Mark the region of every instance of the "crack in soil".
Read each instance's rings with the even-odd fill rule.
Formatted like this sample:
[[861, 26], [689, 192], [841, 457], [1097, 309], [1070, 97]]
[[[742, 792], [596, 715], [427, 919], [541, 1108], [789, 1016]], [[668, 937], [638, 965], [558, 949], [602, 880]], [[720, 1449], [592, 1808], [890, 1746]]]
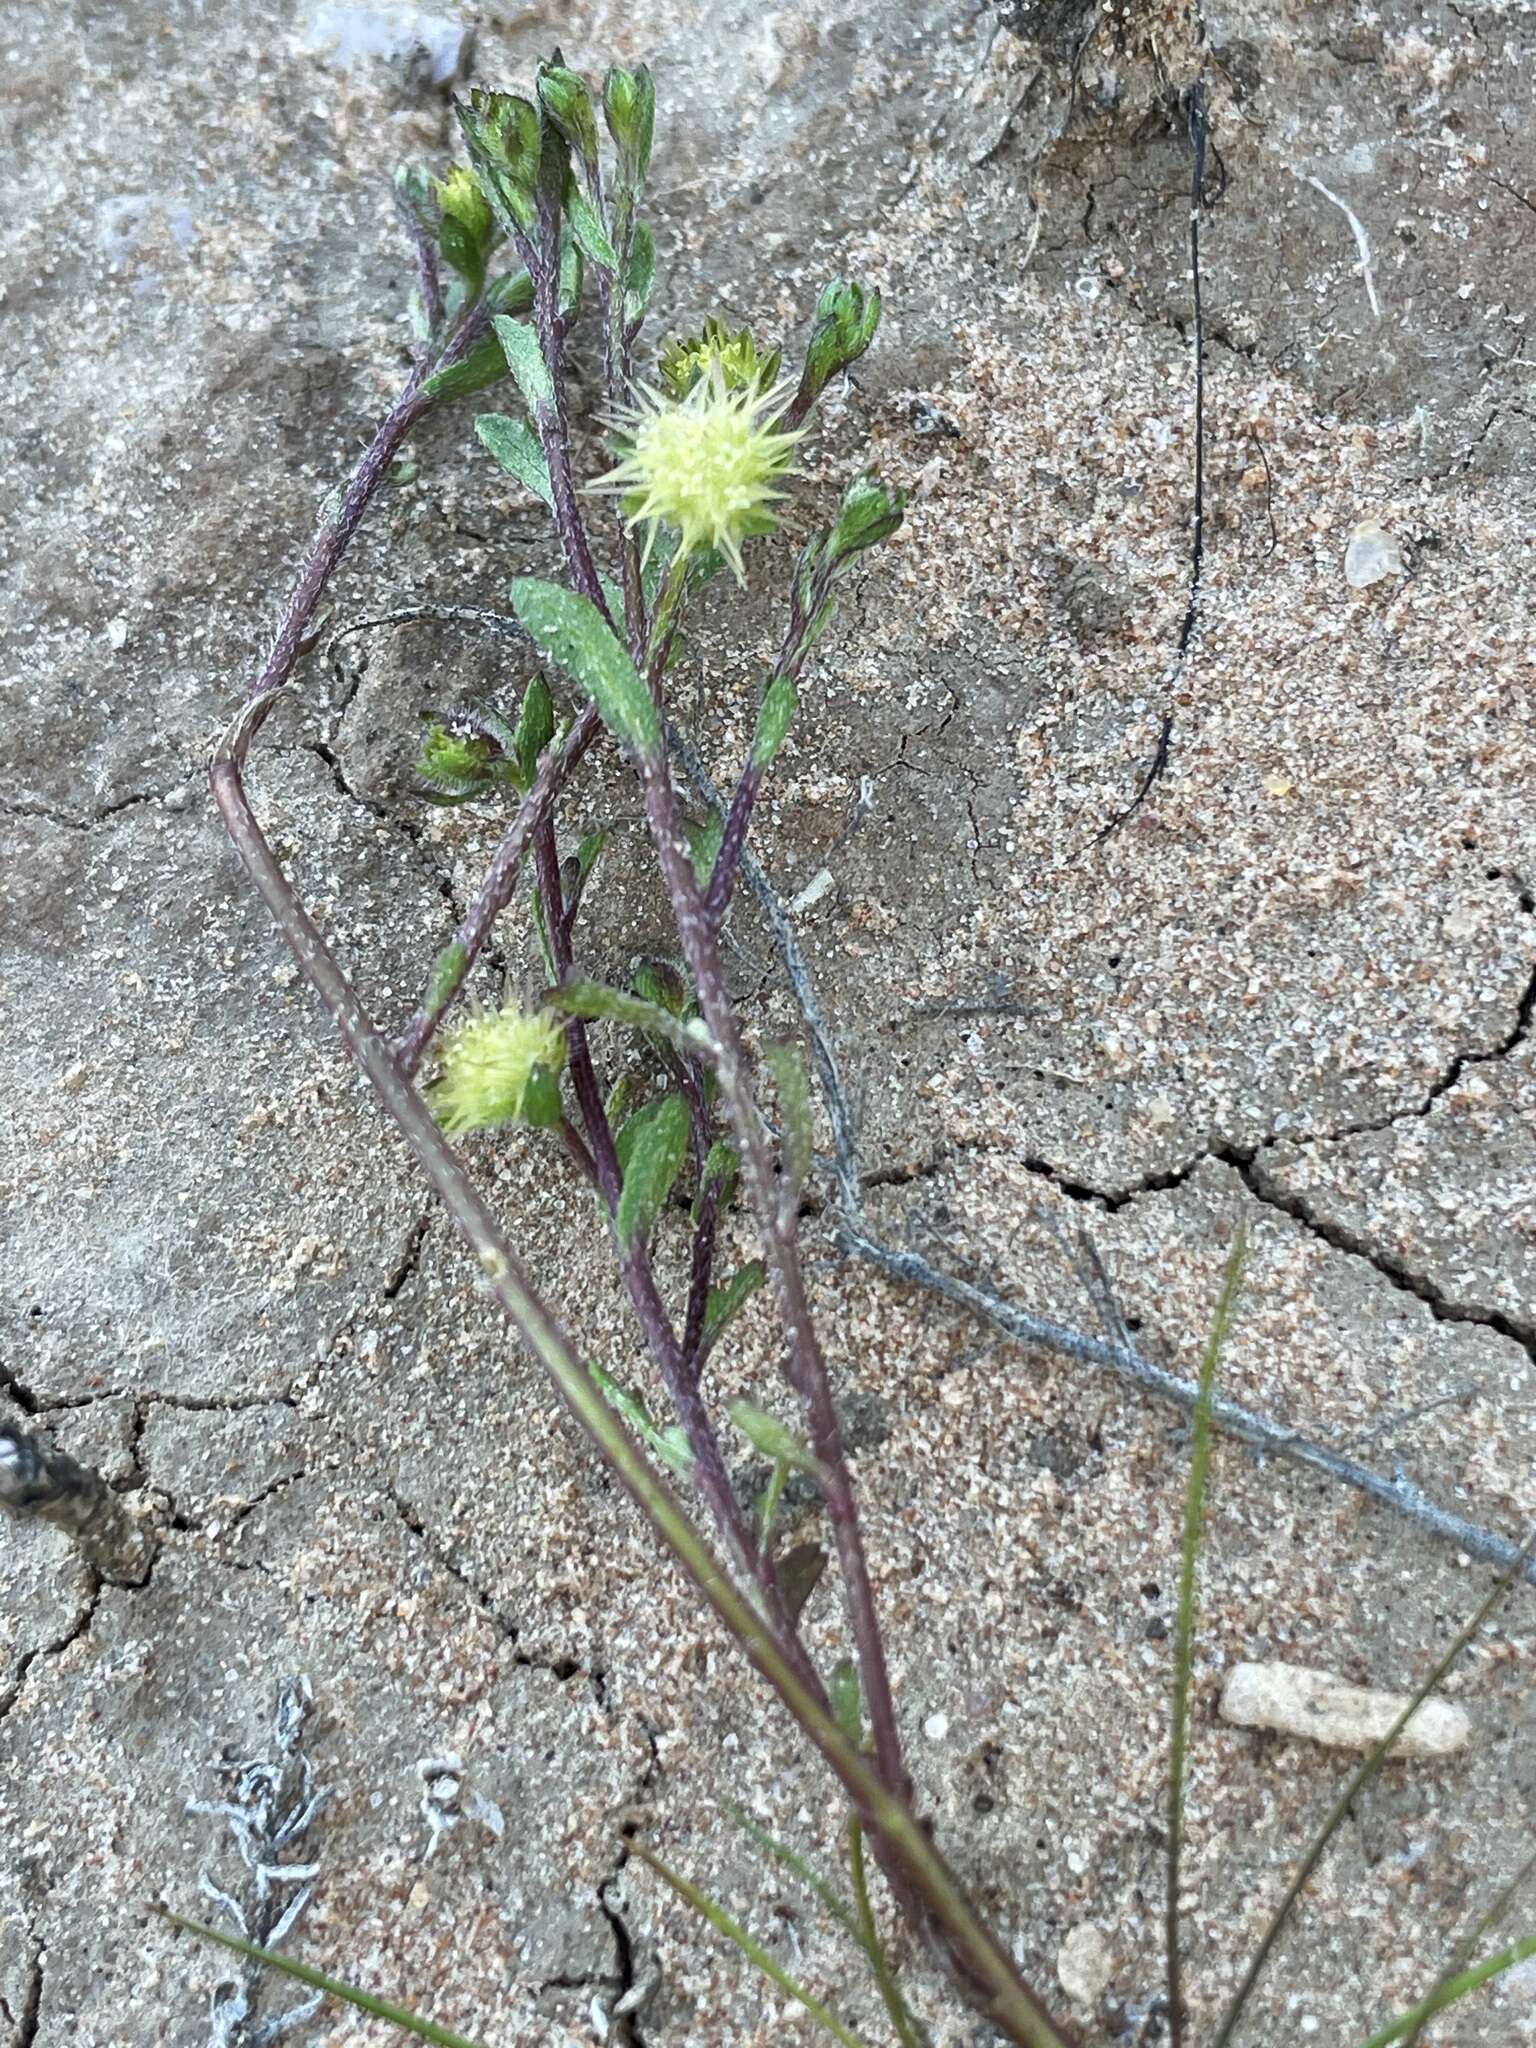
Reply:
[[417, 1538], [431, 1559], [466, 1592], [474, 1606], [489, 1620], [513, 1651], [515, 1662], [523, 1668], [545, 1672], [562, 1685], [577, 1677], [584, 1677], [600, 1712], [609, 1720], [612, 1716], [607, 1703], [605, 1674], [599, 1669], [585, 1671], [577, 1658], [542, 1658], [518, 1647], [520, 1639], [519, 1627], [498, 1607], [492, 1596], [463, 1570], [429, 1529], [421, 1515], [391, 1486], [384, 1490], [406, 1528]]
[[80, 1607], [65, 1630], [55, 1639], [23, 1653], [18, 1660], [13, 1681], [0, 1697], [0, 1722], [7, 1717], [17, 1702], [33, 1666], [40, 1661], [47, 1661], [60, 1655], [90, 1630], [103, 1592], [103, 1582], [97, 1574], [90, 1572], [88, 1586]]

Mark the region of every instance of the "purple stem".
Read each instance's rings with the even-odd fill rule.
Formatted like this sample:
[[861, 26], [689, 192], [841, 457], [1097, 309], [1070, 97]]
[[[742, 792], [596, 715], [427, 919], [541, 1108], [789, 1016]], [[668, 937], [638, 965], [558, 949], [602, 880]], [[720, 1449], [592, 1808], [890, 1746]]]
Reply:
[[749, 757], [736, 786], [726, 818], [720, 846], [705, 897], [705, 911], [715, 929], [719, 928], [728, 907], [742, 851], [745, 844], [762, 775]]
[[430, 987], [400, 1038], [397, 1053], [404, 1073], [413, 1075], [443, 1016], [452, 1004], [502, 911], [511, 900], [527, 848], [577, 764], [603, 728], [594, 704], [585, 706], [559, 749], [546, 749], [532, 786], [497, 849], [490, 868], [448, 948], [440, 955]]
[[878, 1766], [887, 1787], [904, 1800], [911, 1797], [879, 1622], [860, 1531], [857, 1508], [824, 1357], [815, 1331], [791, 1226], [781, 1217], [772, 1162], [760, 1118], [746, 1084], [744, 1056], [713, 930], [705, 910], [683, 834], [663, 752], [656, 749], [640, 760], [648, 820], [683, 947], [707, 1024], [718, 1046], [718, 1077], [740, 1144], [744, 1178], [768, 1250], [780, 1312], [790, 1345], [790, 1376], [805, 1405], [815, 1454], [825, 1467], [824, 1496], [836, 1544]]
[[[382, 421], [352, 475], [335, 514], [321, 520], [281, 618], [270, 652], [248, 694], [248, 702], [269, 701], [287, 682], [305, 644], [310, 621], [324, 589], [356, 531], [372, 497], [399, 448], [434, 402], [423, 390], [429, 375], [454, 363], [483, 335], [489, 319], [483, 306], [477, 305], [465, 315], [456, 332], [434, 363], [422, 357]], [[264, 716], [264, 711], [240, 727], [240, 759]]]
[[700, 1212], [693, 1243], [689, 1294], [683, 1343], [684, 1355], [690, 1370], [697, 1377], [700, 1360], [716, 1242], [719, 1200], [719, 1183], [712, 1177], [700, 1196]]

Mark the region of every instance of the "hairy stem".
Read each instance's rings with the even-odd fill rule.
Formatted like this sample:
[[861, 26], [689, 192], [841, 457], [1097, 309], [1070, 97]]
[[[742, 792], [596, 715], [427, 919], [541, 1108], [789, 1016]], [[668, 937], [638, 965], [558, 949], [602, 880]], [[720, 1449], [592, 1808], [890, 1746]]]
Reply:
[[533, 1358], [547, 1370], [568, 1409], [601, 1453], [668, 1551], [834, 1772], [904, 1886], [921, 1898], [997, 2027], [1022, 2048], [1068, 2048], [1067, 2039], [1024, 1984], [1005, 1949], [976, 1913], [923, 1825], [869, 1764], [783, 1652], [620, 1422], [529, 1282], [486, 1202], [465, 1172], [387, 1043], [367, 1015], [308, 912], [295, 895], [258, 824], [240, 779], [239, 762], [250, 732], [241, 720], [218, 750], [209, 773], [213, 796], [234, 845], [300, 967], [328, 1009], [349, 1051], [398, 1128], [450, 1217], [480, 1261], [487, 1284]]
[[585, 706], [559, 748], [546, 748], [534, 782], [497, 849], [487, 873], [452, 941], [439, 957], [426, 993], [400, 1038], [397, 1054], [407, 1075], [414, 1074], [444, 1015], [454, 1002], [499, 917], [512, 898], [527, 849], [577, 764], [603, 728], [594, 705]]

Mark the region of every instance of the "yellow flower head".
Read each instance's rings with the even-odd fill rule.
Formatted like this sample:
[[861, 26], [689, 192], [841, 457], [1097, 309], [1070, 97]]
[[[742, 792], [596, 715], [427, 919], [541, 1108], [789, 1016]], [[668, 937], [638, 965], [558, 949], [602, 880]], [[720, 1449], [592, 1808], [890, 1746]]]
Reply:
[[[460, 1026], [447, 1043], [440, 1077], [430, 1091], [431, 1105], [443, 1129], [451, 1135], [488, 1128], [526, 1117], [542, 1123], [550, 1121], [547, 1082], [559, 1074], [565, 1059], [565, 1032], [560, 1019], [545, 1011], [526, 1016], [512, 1006], [475, 1016]], [[542, 1086], [536, 1077], [537, 1069], [547, 1078]]]
[[643, 404], [622, 422], [629, 448], [623, 460], [595, 487], [622, 492], [629, 525], [666, 526], [676, 533], [679, 558], [712, 546], [729, 562], [739, 582], [745, 583], [740, 544], [747, 538], [773, 530], [775, 519], [771, 506], [785, 495], [774, 484], [788, 473], [789, 459], [804, 429], [780, 430], [777, 425], [792, 396], [786, 384], [765, 392], [757, 384], [731, 389], [717, 359], [681, 401], [648, 390]]

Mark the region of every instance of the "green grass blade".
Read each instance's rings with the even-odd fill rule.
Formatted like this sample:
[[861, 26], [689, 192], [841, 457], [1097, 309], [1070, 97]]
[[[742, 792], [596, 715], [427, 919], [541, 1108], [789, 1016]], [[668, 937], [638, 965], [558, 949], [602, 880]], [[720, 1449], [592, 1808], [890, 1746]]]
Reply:
[[1221, 1354], [1229, 1332], [1241, 1286], [1247, 1246], [1246, 1228], [1240, 1224], [1236, 1231], [1203, 1356], [1193, 1420], [1192, 1454], [1185, 1501], [1180, 1576], [1173, 1650], [1174, 1671], [1169, 1768], [1165, 1929], [1167, 1996], [1171, 2048], [1181, 2048], [1183, 2036], [1182, 1964], [1178, 1905], [1183, 1838], [1197, 1563], [1202, 1540], [1204, 1499], [1210, 1463], [1212, 1398]]
[[796, 2002], [845, 2048], [866, 2048], [862, 2042], [779, 1965], [723, 1908], [639, 1843], [633, 1842], [630, 1849], [687, 1904], [701, 1914], [717, 1931], [739, 1949], [760, 1973]]
[[912, 2017], [879, 1937], [870, 1902], [864, 1856], [863, 1829], [857, 1813], [849, 1816], [847, 1833], [850, 1873], [859, 1925], [858, 1937], [868, 1959], [884, 2004], [902, 2048], [928, 2048], [927, 2037]]
[[416, 2038], [444, 2048], [484, 2048], [480, 2044], [411, 2013], [394, 2004], [286, 1956], [264, 1948], [237, 1935], [208, 1926], [160, 1907], [156, 1909], [173, 1925], [268, 1966], [301, 1983], [344, 2002], [369, 2015], [386, 2020]]
[[1450, 1959], [1420, 2006], [1420, 2016], [1405, 2039], [1405, 2048], [1416, 2048], [1428, 2019], [1440, 2006], [1441, 1993], [1468, 1969], [1472, 1957], [1485, 1939], [1501, 1922], [1515, 1896], [1536, 1870], [1536, 1851], [1533, 1851], [1454, 1950]]
[[1377, 1777], [1396, 1739], [1417, 1708], [1434, 1691], [1521, 1574], [1536, 1542], [1535, 1528], [1514, 1560], [1501, 1574], [1472, 1617], [1412, 1695], [1395, 1721], [1347, 1780], [1327, 1818], [1302, 1859], [1226, 2011], [1210, 2048], [1228, 2048], [1247, 2002], [1290, 1915], [1334, 1835], [1347, 1816], [1357, 1796]]
[[726, 1802], [726, 1809], [739, 1826], [772, 1858], [793, 1873], [818, 1900], [837, 1923], [856, 1941], [861, 1941], [860, 1931], [852, 1908], [840, 1898], [830, 1885], [801, 1854], [766, 1831], [736, 1802]]
[[1385, 2025], [1360, 2044], [1360, 2048], [1389, 2048], [1422, 2027], [1426, 2020], [1515, 1965], [1536, 1954], [1536, 1935], [1525, 1937], [1447, 1982], [1419, 2004]]

